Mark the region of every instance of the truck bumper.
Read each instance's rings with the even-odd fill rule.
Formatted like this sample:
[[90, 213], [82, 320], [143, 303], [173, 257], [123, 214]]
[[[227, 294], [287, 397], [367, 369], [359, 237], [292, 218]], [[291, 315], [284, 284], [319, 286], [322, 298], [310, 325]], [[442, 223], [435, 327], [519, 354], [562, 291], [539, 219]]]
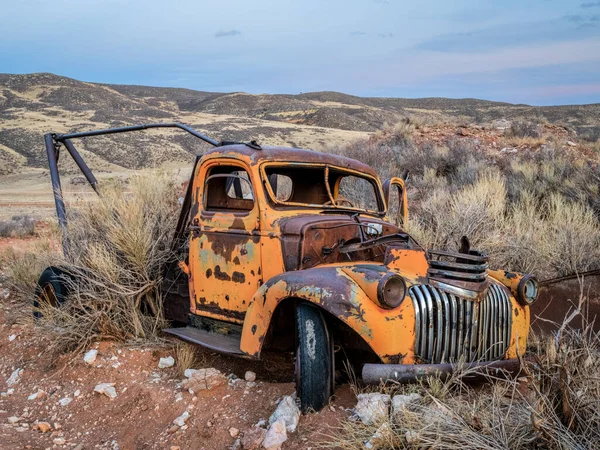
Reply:
[[445, 380], [457, 371], [467, 372], [464, 377], [475, 379], [490, 376], [498, 377], [515, 376], [520, 372], [521, 364], [519, 359], [508, 359], [490, 362], [479, 362], [459, 364], [364, 364], [362, 371], [362, 379], [365, 384], [378, 384], [382, 382], [394, 381], [399, 382], [411, 382], [425, 377], [434, 376], [438, 376]]

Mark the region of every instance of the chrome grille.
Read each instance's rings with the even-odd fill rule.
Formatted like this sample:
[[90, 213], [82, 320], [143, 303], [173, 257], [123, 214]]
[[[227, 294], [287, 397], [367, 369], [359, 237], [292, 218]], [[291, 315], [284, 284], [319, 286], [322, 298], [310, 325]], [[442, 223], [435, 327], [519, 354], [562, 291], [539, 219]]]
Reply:
[[484, 299], [479, 302], [463, 298], [443, 291], [431, 285], [414, 285], [408, 290], [414, 306], [416, 323], [415, 352], [417, 357], [427, 363], [441, 363], [458, 361], [462, 357], [468, 362], [483, 360], [489, 361], [499, 359], [505, 354], [510, 340], [512, 316], [510, 299], [505, 289], [491, 282]]

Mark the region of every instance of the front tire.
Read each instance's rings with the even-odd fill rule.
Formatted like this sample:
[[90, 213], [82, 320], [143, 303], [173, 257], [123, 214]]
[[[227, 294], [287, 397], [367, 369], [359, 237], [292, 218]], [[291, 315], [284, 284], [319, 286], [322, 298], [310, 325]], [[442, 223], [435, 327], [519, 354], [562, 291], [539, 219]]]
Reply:
[[297, 343], [296, 364], [296, 391], [300, 400], [301, 412], [306, 413], [311, 410], [318, 411], [326, 405], [333, 392], [333, 379], [334, 373], [332, 344], [325, 321], [320, 310], [310, 304], [300, 304], [296, 310]]

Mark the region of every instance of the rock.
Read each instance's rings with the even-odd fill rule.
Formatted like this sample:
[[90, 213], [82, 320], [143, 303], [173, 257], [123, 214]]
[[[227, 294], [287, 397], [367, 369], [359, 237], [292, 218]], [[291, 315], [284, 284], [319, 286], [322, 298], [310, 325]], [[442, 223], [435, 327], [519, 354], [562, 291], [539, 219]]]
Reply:
[[465, 128], [463, 127], [458, 127], [456, 134], [460, 136], [468, 136], [469, 134]]
[[43, 433], [45, 433], [52, 430], [52, 426], [47, 422], [39, 422], [37, 425], [38, 429]]
[[15, 334], [11, 334], [13, 335], [10, 335], [8, 339], [10, 343], [11, 342], [15, 340], [17, 336]]
[[416, 403], [420, 402], [422, 396], [417, 393], [412, 393], [407, 395], [395, 395], [392, 399], [392, 416], [395, 417], [399, 414], [410, 405]]
[[170, 446], [170, 450], [180, 450], [180, 446], [176, 446], [172, 445], [174, 446]]
[[410, 430], [405, 432], [405, 438], [406, 440], [409, 445], [417, 445], [419, 442], [420, 438], [419, 433], [413, 430]]
[[515, 148], [511, 148], [505, 147], [500, 150], [501, 153], [516, 153], [518, 150]]
[[87, 182], [86, 178], [82, 176], [75, 176], [70, 179], [70, 184], [75, 185], [85, 185]]
[[280, 402], [275, 411], [269, 419], [269, 424], [271, 425], [280, 420], [283, 420], [285, 424], [287, 432], [292, 433], [296, 430], [300, 416], [300, 411], [294, 399], [290, 396], [285, 396]]
[[98, 350], [94, 349], [92, 349], [85, 353], [84, 358], [83, 358], [85, 363], [89, 365], [93, 364], [96, 360], [98, 354]]
[[169, 356], [164, 358], [160, 358], [158, 365], [158, 368], [161, 369], [169, 368], [174, 366], [175, 362], [174, 358], [171, 356]]
[[242, 444], [241, 443], [241, 439], [239, 438], [237, 439], [236, 439], [230, 449], [231, 450], [243, 450]]
[[183, 427], [188, 419], [189, 419], [190, 415], [188, 411], [184, 411], [184, 413], [175, 419], [173, 420], [173, 424], [177, 425], [179, 427]]
[[390, 395], [377, 393], [358, 394], [358, 402], [355, 407], [355, 411], [358, 416], [365, 425], [371, 425], [383, 421], [388, 418], [390, 401]]
[[245, 377], [245, 381], [250, 382], [254, 382], [256, 379], [256, 373], [255, 373], [251, 371], [246, 371], [245, 374], [244, 379]]
[[271, 424], [269, 428], [266, 433], [265, 437], [262, 444], [265, 449], [270, 450], [277, 450], [281, 448], [281, 446], [287, 439], [286, 425], [284, 419], [279, 419]]
[[38, 389], [38, 391], [28, 396], [27, 400], [32, 400], [41, 399], [45, 397], [47, 395], [45, 391]]
[[67, 406], [70, 402], [71, 403], [73, 399], [69, 397], [66, 397], [59, 400], [59, 405], [65, 407], [63, 406]]
[[56, 445], [64, 445], [66, 442], [67, 441], [63, 438], [61, 437], [53, 439], [53, 443]]
[[236, 438], [239, 434], [239, 429], [235, 428], [236, 427], [232, 427], [228, 429], [229, 433], [232, 438]]
[[78, 388], [75, 392], [74, 390], [73, 396], [74, 394], [74, 397], [79, 397], [81, 393], [81, 392]]
[[502, 119], [496, 120], [492, 123], [493, 127], [497, 129], [498, 130], [505, 130], [511, 127], [512, 123], [508, 120], [504, 118]]
[[101, 394], [103, 394], [112, 399], [117, 397], [117, 395], [116, 391], [114, 387], [116, 383], [102, 383], [98, 385], [94, 388], [94, 392]]
[[376, 449], [381, 448], [388, 447], [390, 443], [394, 441], [394, 434], [388, 422], [384, 422], [377, 430], [372, 436], [365, 444], [365, 449]]
[[212, 368], [209, 368], [196, 370], [190, 369], [186, 370], [186, 377], [189, 373], [189, 378], [181, 383], [181, 387], [193, 393], [203, 390], [209, 390], [217, 386], [223, 385], [227, 383], [227, 379], [219, 370]]
[[577, 144], [571, 141], [567, 141], [567, 145], [570, 146], [574, 147], [578, 145]]
[[7, 420], [9, 424], [13, 424], [17, 423], [21, 420], [20, 418], [15, 416], [11, 416], [10, 418], [9, 416]]
[[266, 434], [266, 430], [262, 428], [256, 427], [252, 427], [249, 431], [245, 432], [241, 440], [242, 448], [245, 450], [258, 450], [262, 444]]
[[23, 371], [23, 369], [17, 369], [13, 371], [11, 375], [8, 379], [6, 383], [8, 387], [12, 386], [18, 383], [20, 377]]

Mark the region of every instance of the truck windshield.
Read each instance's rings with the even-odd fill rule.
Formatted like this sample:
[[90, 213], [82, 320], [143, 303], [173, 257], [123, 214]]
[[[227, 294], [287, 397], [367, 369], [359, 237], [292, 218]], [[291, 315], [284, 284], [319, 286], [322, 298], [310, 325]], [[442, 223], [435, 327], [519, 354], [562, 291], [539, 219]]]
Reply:
[[267, 181], [267, 190], [274, 203], [282, 205], [325, 208], [362, 211], [377, 214], [384, 214], [384, 206], [377, 183], [373, 178], [337, 167], [295, 164], [287, 164], [283, 166], [267, 166], [264, 171]]

